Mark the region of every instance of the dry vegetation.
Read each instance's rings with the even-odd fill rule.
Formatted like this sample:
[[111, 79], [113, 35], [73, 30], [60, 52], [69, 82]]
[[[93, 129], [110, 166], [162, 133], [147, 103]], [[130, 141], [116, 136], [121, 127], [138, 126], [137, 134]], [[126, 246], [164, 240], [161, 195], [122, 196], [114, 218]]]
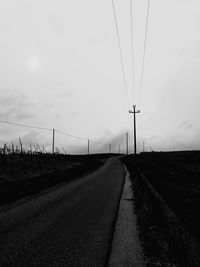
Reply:
[[110, 155], [106, 154], [94, 155], [70, 155], [56, 154], [54, 155], [46, 153], [26, 153], [0, 153], [0, 206], [13, 202], [19, 199], [39, 193], [41, 191], [61, 183], [69, 183], [74, 179], [94, 170], [100, 167]]

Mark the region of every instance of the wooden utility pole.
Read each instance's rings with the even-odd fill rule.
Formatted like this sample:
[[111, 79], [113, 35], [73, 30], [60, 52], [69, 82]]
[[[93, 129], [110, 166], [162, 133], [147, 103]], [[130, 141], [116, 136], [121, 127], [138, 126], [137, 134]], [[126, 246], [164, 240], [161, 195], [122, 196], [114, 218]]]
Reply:
[[90, 153], [90, 140], [88, 138], [88, 156]]
[[111, 153], [111, 144], [109, 144], [109, 153]]
[[119, 155], [120, 153], [120, 144], [119, 146]]
[[128, 131], [126, 134], [126, 153], [128, 156]]
[[129, 113], [133, 113], [134, 117], [134, 154], [136, 155], [137, 154], [136, 139], [136, 118], [135, 114], [138, 113], [140, 113], [140, 110], [135, 111], [137, 110], [135, 110], [136, 106], [137, 105], [133, 105], [133, 111], [131, 110], [129, 110]]
[[143, 141], [143, 152], [145, 152], [145, 143]]
[[55, 129], [53, 129], [53, 135], [52, 148], [52, 153], [54, 156], [54, 152], [55, 140]]

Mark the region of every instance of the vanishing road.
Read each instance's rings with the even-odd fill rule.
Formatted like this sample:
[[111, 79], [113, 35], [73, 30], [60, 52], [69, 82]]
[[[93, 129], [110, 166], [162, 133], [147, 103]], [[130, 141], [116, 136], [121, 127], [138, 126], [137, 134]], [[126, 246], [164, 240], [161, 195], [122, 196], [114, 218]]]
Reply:
[[0, 213], [0, 266], [82, 266], [105, 266], [108, 260], [113, 235], [113, 231], [119, 205], [125, 173], [122, 165], [118, 158], [112, 158], [102, 167], [98, 171], [68, 185], [60, 187], [33, 200], [4, 212]]

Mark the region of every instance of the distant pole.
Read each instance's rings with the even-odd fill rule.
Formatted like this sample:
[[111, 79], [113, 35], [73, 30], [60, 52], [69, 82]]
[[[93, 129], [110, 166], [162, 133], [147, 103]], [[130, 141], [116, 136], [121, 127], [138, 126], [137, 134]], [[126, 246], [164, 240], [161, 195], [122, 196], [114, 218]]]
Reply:
[[143, 152], [145, 152], [145, 143], [143, 141]]
[[136, 106], [137, 105], [133, 105], [133, 111], [129, 110], [129, 113], [133, 113], [134, 117], [134, 154], [136, 155], [137, 154], [136, 139], [136, 118], [135, 114], [138, 113], [140, 113], [140, 110], [135, 111], [137, 110], [135, 110]]
[[126, 134], [126, 153], [128, 156], [128, 131]]
[[111, 144], [109, 144], [109, 153], [111, 153]]
[[90, 140], [88, 138], [88, 156], [90, 153]]
[[52, 148], [52, 153], [54, 156], [54, 152], [55, 140], [55, 129], [53, 129], [53, 135]]
[[119, 146], [119, 155], [120, 153], [120, 144]]

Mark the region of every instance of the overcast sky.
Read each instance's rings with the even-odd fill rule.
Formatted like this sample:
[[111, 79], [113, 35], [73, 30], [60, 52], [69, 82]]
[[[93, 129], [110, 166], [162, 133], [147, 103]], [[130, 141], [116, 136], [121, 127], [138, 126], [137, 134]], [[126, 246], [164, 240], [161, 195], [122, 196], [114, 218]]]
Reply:
[[[200, 106], [198, 102], [200, 98], [200, 2], [196, 0], [150, 0], [149, 23], [143, 88], [141, 106], [139, 102], [139, 88], [145, 27], [145, 20], [147, 0], [133, 0], [135, 79], [134, 94], [131, 79], [131, 52], [129, 0], [114, 0], [119, 27], [119, 31], [126, 77], [127, 81], [130, 106], [127, 106], [119, 54], [111, 0], [66, 0], [0, 0], [0, 78], [0, 120], [57, 129], [73, 135], [92, 139], [107, 144], [112, 143], [116, 152], [119, 144], [124, 149], [126, 131], [132, 134], [133, 122], [132, 115], [127, 112], [135, 103], [142, 112], [137, 115], [138, 145], [142, 150], [142, 142], [145, 142], [145, 149], [149, 150], [150, 145], [154, 150], [200, 149], [200, 125], [199, 120]], [[51, 143], [51, 131], [46, 131], [29, 129], [0, 124], [0, 137], [1, 143], [13, 141], [17, 142], [19, 136], [25, 144], [30, 141], [47, 146]], [[56, 133], [56, 146], [63, 147], [70, 153], [78, 150], [87, 152], [87, 142], [72, 138]], [[102, 150], [106, 148], [93, 143], [93, 152]]]

